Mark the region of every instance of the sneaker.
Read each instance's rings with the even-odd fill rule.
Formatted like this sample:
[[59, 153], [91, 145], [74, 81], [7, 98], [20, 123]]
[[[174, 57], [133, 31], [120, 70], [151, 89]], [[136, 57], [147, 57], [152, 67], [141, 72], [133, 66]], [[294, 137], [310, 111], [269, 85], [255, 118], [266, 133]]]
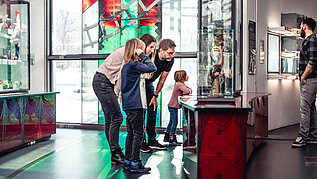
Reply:
[[150, 153], [154, 151], [145, 143], [143, 143], [142, 142], [140, 151], [143, 153]]
[[156, 150], [164, 150], [168, 147], [163, 145], [162, 145], [156, 140], [149, 140], [148, 144], [151, 149]]
[[298, 136], [292, 144], [292, 147], [302, 147], [306, 145], [306, 142], [304, 138], [300, 136]]
[[124, 159], [125, 157], [123, 153], [122, 154], [122, 149], [120, 148], [118, 148], [111, 151], [111, 162], [114, 164], [124, 164]]
[[124, 171], [125, 171], [129, 170], [131, 165], [131, 161], [129, 160], [125, 160], [124, 163], [124, 168], [123, 166]]
[[316, 137], [312, 137], [310, 136], [306, 139], [306, 143], [311, 144], [317, 144], [317, 138]]
[[164, 137], [163, 142], [169, 142], [169, 133], [165, 132], [163, 133], [165, 133]]
[[142, 161], [135, 161], [137, 162], [132, 161], [129, 169], [131, 173], [147, 173], [152, 170], [151, 169], [150, 167], [144, 167], [141, 162]]

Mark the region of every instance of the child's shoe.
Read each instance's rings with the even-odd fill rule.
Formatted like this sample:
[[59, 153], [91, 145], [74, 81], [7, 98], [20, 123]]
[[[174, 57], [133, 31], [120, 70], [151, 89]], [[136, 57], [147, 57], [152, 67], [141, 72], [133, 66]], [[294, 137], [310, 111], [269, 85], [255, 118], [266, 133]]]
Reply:
[[151, 169], [150, 167], [144, 167], [141, 162], [142, 161], [132, 161], [129, 169], [131, 173], [147, 173], [152, 170]]
[[164, 137], [163, 142], [169, 142], [169, 133], [165, 132], [163, 133], [165, 133]]
[[129, 170], [131, 165], [131, 161], [126, 159], [124, 162], [124, 168], [123, 166], [124, 171]]
[[122, 154], [122, 149], [120, 148], [115, 149], [111, 150], [111, 163], [114, 164], [124, 164], [124, 161], [125, 157], [123, 153]]
[[179, 143], [176, 138], [176, 135], [171, 135], [169, 139], [169, 145], [172, 146], [179, 146], [183, 143]]

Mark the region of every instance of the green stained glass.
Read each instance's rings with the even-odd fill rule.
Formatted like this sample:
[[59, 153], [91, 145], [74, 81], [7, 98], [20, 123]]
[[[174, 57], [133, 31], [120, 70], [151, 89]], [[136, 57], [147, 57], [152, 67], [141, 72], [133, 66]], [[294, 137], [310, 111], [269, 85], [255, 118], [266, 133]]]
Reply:
[[140, 27], [139, 30], [139, 37], [140, 37], [144, 34], [150, 34], [157, 39], [158, 37], [158, 35], [156, 31], [157, 31], [158, 27], [156, 26], [142, 26], [144, 27]]
[[98, 63], [98, 67], [102, 65], [101, 64], [105, 61], [103, 60], [99, 60]]
[[[132, 3], [127, 9], [128, 13], [126, 11], [122, 12], [121, 17], [121, 19], [129, 19], [129, 15], [130, 15], [132, 19], [136, 19], [138, 16], [138, 1], [136, 1]], [[122, 7], [127, 5], [127, 4], [131, 2], [131, 0], [123, 0], [121, 1]]]
[[[127, 41], [133, 38], [139, 37], [138, 36], [138, 30], [136, 25], [132, 25], [128, 26], [123, 26], [125, 27], [122, 31], [121, 40], [121, 44], [122, 46], [126, 44]], [[126, 20], [124, 21], [128, 21], [130, 20]]]
[[105, 29], [106, 33], [106, 35], [107, 39], [103, 42], [102, 41], [102, 45], [105, 47], [101, 50], [99, 50], [99, 54], [108, 54], [110, 53], [117, 48], [120, 47], [120, 33], [118, 33], [119, 29], [117, 28], [108, 28], [110, 29]]

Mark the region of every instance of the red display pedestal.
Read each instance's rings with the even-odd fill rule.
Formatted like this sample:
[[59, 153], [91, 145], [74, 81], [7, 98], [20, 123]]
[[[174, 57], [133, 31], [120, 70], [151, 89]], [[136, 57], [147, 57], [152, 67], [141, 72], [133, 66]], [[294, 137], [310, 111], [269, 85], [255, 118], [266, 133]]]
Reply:
[[257, 96], [247, 95], [242, 95], [230, 101], [223, 100], [220, 102], [212, 101], [214, 102], [198, 102], [196, 97], [189, 96], [181, 97], [180, 100], [181, 105], [185, 108], [185, 113], [186, 121], [183, 125], [183, 135], [184, 140], [183, 149], [183, 165], [185, 172], [189, 178], [210, 178], [235, 179], [244, 178], [245, 174], [245, 164], [248, 159], [247, 156], [247, 125], [248, 115], [252, 108], [249, 104]]

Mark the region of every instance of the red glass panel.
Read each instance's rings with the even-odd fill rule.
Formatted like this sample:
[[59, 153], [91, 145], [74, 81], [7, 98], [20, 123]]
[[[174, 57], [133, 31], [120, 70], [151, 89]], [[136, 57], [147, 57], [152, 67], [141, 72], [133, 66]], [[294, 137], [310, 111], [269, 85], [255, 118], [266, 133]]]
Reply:
[[98, 1], [96, 0], [82, 0], [82, 13], [84, 13], [90, 6], [96, 2]]
[[[158, 14], [157, 9], [156, 11], [158, 4], [157, 6], [158, 1], [154, 0], [141, 0], [141, 1], [139, 4], [139, 14], [141, 14], [145, 11], [144, 10], [142, 7], [140, 3], [142, 3], [146, 9], [150, 7], [152, 5], [153, 7], [147, 12], [149, 13], [145, 13], [141, 18], [142, 19], [142, 20], [139, 20], [139, 24], [141, 27], [144, 26], [155, 26], [155, 24], [158, 20], [157, 21], [156, 15]], [[144, 19], [143, 19], [142, 18], [146, 18]]]
[[[103, 13], [104, 12], [102, 16], [105, 18], [108, 18], [114, 15], [119, 11], [120, 11], [121, 7], [121, 0], [105, 0], [101, 3], [105, 6], [102, 9]], [[105, 22], [104, 23], [105, 28], [117, 28], [117, 24], [116, 26], [115, 21], [109, 21], [111, 20], [115, 20], [112, 18]], [[115, 18], [118, 20], [118, 24], [120, 24], [121, 17], [119, 13]]]

